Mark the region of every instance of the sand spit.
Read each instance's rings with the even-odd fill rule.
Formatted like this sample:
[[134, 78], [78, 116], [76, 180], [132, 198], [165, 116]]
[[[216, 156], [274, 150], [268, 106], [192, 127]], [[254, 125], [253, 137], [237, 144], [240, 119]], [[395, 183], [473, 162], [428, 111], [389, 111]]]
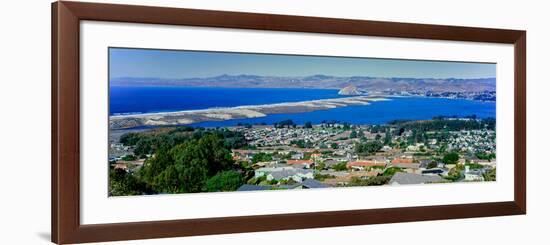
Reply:
[[144, 126], [181, 125], [210, 121], [221, 121], [235, 119], [256, 118], [265, 116], [269, 114], [298, 113], [331, 109], [353, 105], [366, 105], [376, 101], [388, 100], [387, 98], [376, 96], [355, 96], [332, 99], [326, 99], [310, 101], [281, 103], [261, 105], [232, 107], [228, 108], [216, 108], [197, 110], [155, 113], [150, 113], [130, 115], [120, 115], [110, 116], [109, 125], [109, 129], [120, 129]]

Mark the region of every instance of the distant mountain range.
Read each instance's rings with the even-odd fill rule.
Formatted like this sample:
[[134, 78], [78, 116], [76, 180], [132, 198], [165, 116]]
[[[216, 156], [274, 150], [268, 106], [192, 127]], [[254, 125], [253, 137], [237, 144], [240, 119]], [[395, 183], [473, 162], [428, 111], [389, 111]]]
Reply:
[[430, 92], [439, 93], [445, 92], [464, 93], [496, 92], [496, 78], [462, 79], [450, 78], [446, 79], [426, 78], [386, 78], [380, 77], [358, 76], [343, 77], [323, 75], [317, 75], [297, 77], [268, 76], [246, 75], [220, 75], [220, 76], [201, 78], [168, 79], [158, 78], [136, 77], [124, 77], [111, 79], [111, 86], [180, 86], [203, 87], [223, 87], [246, 88], [308, 88], [331, 89], [341, 89], [346, 87], [353, 86], [362, 91], [377, 92], [391, 92], [400, 91], [416, 93]]

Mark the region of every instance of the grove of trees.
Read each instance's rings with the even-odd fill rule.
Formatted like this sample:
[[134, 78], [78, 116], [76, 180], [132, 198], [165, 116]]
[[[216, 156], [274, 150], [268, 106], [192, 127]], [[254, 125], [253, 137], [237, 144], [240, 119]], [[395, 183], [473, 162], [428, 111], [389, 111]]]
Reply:
[[365, 143], [359, 143], [359, 142], [355, 144], [355, 150], [357, 154], [364, 155], [371, 155], [380, 150], [383, 146], [383, 145], [380, 141], [376, 140], [372, 140], [374, 141], [369, 141]]
[[110, 195], [131, 195], [161, 193], [187, 193], [211, 191], [234, 191], [245, 182], [243, 177], [244, 173], [240, 166], [234, 163], [230, 153], [230, 148], [243, 146], [244, 137], [233, 132], [221, 130], [199, 130], [192, 132], [186, 130], [183, 135], [181, 131], [174, 131], [155, 133], [130, 133], [120, 138], [125, 145], [132, 145], [136, 147], [143, 141], [150, 143], [147, 153], [154, 153], [153, 157], [146, 159], [144, 166], [129, 173], [123, 170], [110, 169]]

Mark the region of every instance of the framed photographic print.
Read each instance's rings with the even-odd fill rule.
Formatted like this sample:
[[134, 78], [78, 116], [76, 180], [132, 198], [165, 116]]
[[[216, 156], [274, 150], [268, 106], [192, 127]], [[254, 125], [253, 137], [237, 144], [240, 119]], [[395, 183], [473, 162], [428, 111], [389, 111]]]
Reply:
[[58, 244], [339, 226], [525, 214], [525, 133], [526, 31], [247, 13], [61, 1], [52, 4], [52, 240]]

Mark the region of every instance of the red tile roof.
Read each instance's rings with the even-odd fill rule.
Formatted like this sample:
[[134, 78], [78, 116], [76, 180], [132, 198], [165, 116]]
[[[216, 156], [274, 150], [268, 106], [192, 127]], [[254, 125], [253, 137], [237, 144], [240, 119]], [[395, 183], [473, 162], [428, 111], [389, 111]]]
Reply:
[[313, 164], [313, 160], [287, 160], [287, 164]]
[[396, 158], [391, 161], [392, 164], [411, 164], [413, 163], [413, 159], [411, 158]]

